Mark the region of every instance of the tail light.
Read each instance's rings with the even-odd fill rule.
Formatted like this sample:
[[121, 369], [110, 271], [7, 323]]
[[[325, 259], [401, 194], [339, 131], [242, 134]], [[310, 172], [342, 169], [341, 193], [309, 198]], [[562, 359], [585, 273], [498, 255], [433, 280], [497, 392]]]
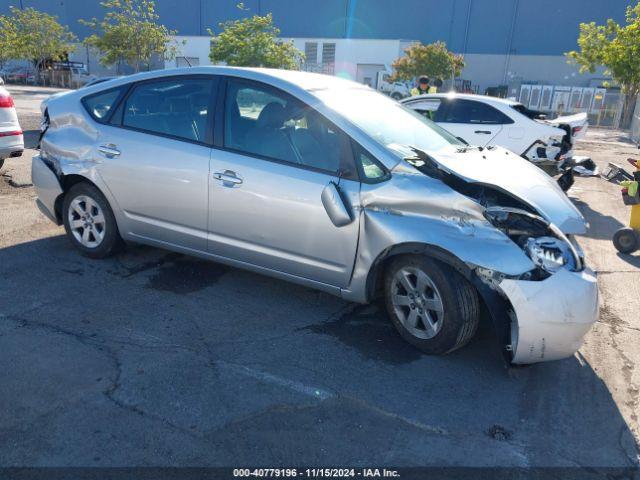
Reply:
[[16, 130], [18, 131], [12, 131], [0, 132], [0, 137], [4, 137], [21, 135], [24, 133], [20, 130]]
[[573, 127], [573, 134], [574, 136], [578, 133], [583, 129], [583, 126], [575, 126], [577, 127]]
[[13, 99], [10, 95], [6, 94], [0, 94], [0, 108], [12, 108], [14, 107], [14, 103]]

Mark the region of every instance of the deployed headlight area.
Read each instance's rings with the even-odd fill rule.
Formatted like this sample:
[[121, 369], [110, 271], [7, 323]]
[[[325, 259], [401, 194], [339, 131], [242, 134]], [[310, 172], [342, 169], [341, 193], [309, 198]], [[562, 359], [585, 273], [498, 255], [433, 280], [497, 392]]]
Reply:
[[539, 216], [521, 209], [505, 207], [489, 207], [485, 209], [484, 215], [490, 223], [503, 232], [519, 245], [536, 266], [538, 268], [521, 276], [522, 280], [541, 280], [548, 277], [562, 268], [566, 268], [572, 271], [580, 271], [584, 269], [582, 254], [576, 243], [569, 238], [554, 225]]

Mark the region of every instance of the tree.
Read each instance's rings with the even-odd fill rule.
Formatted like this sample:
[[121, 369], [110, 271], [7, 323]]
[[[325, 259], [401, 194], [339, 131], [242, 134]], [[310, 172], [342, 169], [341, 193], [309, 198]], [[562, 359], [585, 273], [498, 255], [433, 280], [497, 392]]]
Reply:
[[566, 54], [570, 63], [579, 65], [581, 74], [587, 71], [594, 73], [599, 66], [604, 66], [606, 70], [605, 74], [609, 75], [620, 85], [622, 93], [625, 95], [623, 124], [626, 128], [630, 123], [637, 97], [640, 92], [640, 2], [634, 6], [627, 7], [626, 14], [626, 26], [621, 26], [611, 19], [607, 20], [606, 25], [598, 25], [594, 22], [580, 24], [580, 30], [578, 40], [579, 51], [571, 51]]
[[16, 29], [12, 17], [3, 15], [0, 15], [0, 68], [4, 68], [4, 64], [11, 59], [18, 58], [17, 44], [18, 42]]
[[58, 61], [62, 60], [71, 52], [75, 50], [74, 43], [77, 39], [75, 35], [69, 31], [68, 27], [62, 25], [57, 21], [57, 17], [39, 11], [32, 8], [21, 9], [11, 6], [11, 13], [10, 24], [12, 29], [9, 34], [9, 42], [13, 44], [15, 58], [26, 58], [32, 61], [36, 68], [37, 79], [39, 80], [41, 71], [46, 61]]
[[97, 32], [83, 40], [85, 44], [101, 53], [100, 62], [106, 66], [117, 65], [118, 70], [121, 63], [125, 62], [131, 66], [135, 72], [139, 72], [144, 64], [149, 69], [152, 58], [157, 55], [166, 60], [175, 58], [177, 51], [177, 43], [170, 38], [178, 32], [157, 23], [159, 15], [155, 13], [155, 4], [153, 0], [107, 0], [100, 3], [107, 10], [102, 20], [95, 19], [79, 21]]
[[394, 78], [402, 80], [409, 80], [418, 76], [425, 75], [431, 78], [447, 79], [453, 76], [459, 76], [465, 64], [463, 55], [454, 54], [448, 50], [445, 43], [441, 41], [426, 45], [419, 43], [414, 44], [404, 50], [405, 55], [397, 59], [392, 65], [395, 71]]
[[[255, 15], [243, 19], [221, 23], [219, 26], [222, 31], [217, 35], [210, 29], [208, 31], [212, 38], [210, 54], [210, 60], [214, 63], [224, 62], [228, 65], [279, 68], [298, 70], [305, 56], [290, 42], [283, 42], [278, 39], [280, 31], [273, 23], [272, 13], [263, 16]], [[243, 5], [239, 3], [238, 8], [244, 9]]]

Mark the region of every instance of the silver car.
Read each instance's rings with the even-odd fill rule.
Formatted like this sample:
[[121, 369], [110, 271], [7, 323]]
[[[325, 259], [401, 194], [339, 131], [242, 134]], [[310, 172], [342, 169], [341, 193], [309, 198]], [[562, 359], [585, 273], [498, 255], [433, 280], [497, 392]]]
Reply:
[[85, 255], [98, 259], [116, 253], [126, 241], [143, 243], [236, 266], [315, 288], [358, 303], [383, 299], [390, 318], [404, 339], [429, 354], [443, 354], [463, 346], [474, 336], [482, 311], [488, 311], [506, 356], [514, 363], [530, 363], [572, 356], [598, 316], [598, 285], [573, 235], [586, 232], [583, 216], [553, 181], [535, 166], [503, 149], [468, 147], [428, 120], [363, 85], [334, 77], [300, 72], [224, 67], [200, 67], [144, 73], [114, 80], [51, 99], [45, 108], [40, 155], [33, 157], [32, 173], [40, 210], [55, 223], [64, 225], [70, 242]]

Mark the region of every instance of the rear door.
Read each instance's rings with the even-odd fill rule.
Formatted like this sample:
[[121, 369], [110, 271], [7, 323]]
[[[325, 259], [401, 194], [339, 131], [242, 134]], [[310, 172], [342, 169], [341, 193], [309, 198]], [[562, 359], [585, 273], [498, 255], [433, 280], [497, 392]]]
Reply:
[[485, 146], [492, 143], [502, 130], [504, 125], [514, 123], [511, 119], [495, 108], [485, 103], [473, 100], [454, 98], [452, 99], [443, 99], [443, 108], [439, 109], [435, 117], [435, 121], [456, 136], [463, 138], [468, 144], [479, 146]]
[[[229, 78], [227, 82], [225, 104], [218, 106], [224, 125], [223, 133], [215, 142], [218, 147], [213, 150], [211, 160], [211, 180], [209, 249], [211, 253], [242, 262], [337, 287], [346, 287], [351, 276], [358, 242], [358, 224], [357, 209], [360, 185], [354, 167], [350, 139], [315, 110], [282, 91], [261, 83]], [[323, 190], [331, 183], [338, 185], [345, 205], [352, 213], [353, 222], [340, 226], [334, 225], [321, 200]]]
[[112, 115], [106, 114], [104, 103], [99, 94], [85, 99], [85, 105], [94, 117], [101, 115], [105, 124], [99, 128], [95, 154], [100, 162], [98, 170], [124, 215], [123, 226], [127, 235], [163, 244], [172, 245], [206, 252], [208, 212], [208, 178], [212, 136], [211, 119], [212, 104], [216, 85], [215, 77], [208, 75], [183, 75], [161, 78], [135, 83]]

